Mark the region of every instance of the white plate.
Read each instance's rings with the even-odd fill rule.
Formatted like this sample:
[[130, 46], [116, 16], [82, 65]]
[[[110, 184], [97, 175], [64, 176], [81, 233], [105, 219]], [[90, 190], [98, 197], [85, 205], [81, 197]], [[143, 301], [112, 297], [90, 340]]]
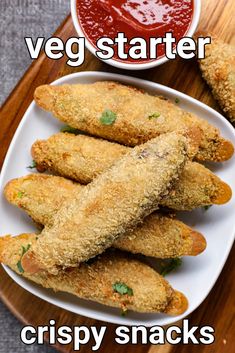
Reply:
[[[120, 317], [120, 310], [108, 307], [88, 301], [78, 299], [74, 296], [63, 293], [54, 293], [53, 291], [44, 289], [30, 282], [19, 276], [5, 266], [4, 267], [8, 274], [21, 286], [35, 295], [53, 304], [78, 314], [96, 319], [118, 324], [133, 325], [141, 324], [146, 326], [161, 325], [168, 325], [188, 315], [199, 306], [211, 290], [223, 267], [233, 243], [235, 231], [235, 219], [234, 215], [235, 203], [235, 197], [225, 206], [214, 206], [207, 211], [199, 210], [181, 215], [185, 221], [204, 234], [208, 243], [206, 251], [195, 258], [191, 257], [184, 258], [183, 264], [176, 272], [169, 274], [167, 278], [173, 287], [183, 292], [189, 300], [189, 308], [183, 315], [175, 317], [159, 314], [142, 314], [131, 312], [125, 317]], [[31, 164], [30, 147], [36, 139], [44, 139], [60, 130], [61, 124], [48, 113], [43, 111], [32, 103], [25, 114], [14, 136], [3, 166], [0, 181], [0, 234], [10, 234], [17, 235], [23, 232], [30, 232], [35, 230], [34, 225], [22, 211], [8, 204], [3, 197], [3, 187], [10, 179], [22, 176], [30, 172], [26, 167]], [[196, 114], [212, 123], [220, 129], [223, 136], [235, 143], [235, 133], [233, 127], [217, 112], [196, 100], [182, 93], [158, 84], [130, 77], [100, 72], [84, 72], [70, 75], [57, 80], [54, 84], [92, 83], [99, 80], [114, 80], [140, 87], [148, 92], [165, 96], [174, 101], [176, 97], [179, 98], [181, 107]], [[234, 193], [235, 187], [234, 169], [235, 165], [235, 156], [230, 161], [220, 164], [213, 165], [213, 171], [232, 187]]]

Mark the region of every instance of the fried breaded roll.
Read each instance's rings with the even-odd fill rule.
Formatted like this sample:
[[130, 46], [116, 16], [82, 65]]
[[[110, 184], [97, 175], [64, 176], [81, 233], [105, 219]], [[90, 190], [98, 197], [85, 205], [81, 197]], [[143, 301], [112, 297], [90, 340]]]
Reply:
[[37, 241], [35, 235], [31, 234], [25, 234], [15, 237], [6, 237], [0, 238], [0, 261], [19, 274], [36, 283], [41, 285], [46, 288], [51, 288], [55, 291], [62, 291], [70, 293], [84, 299], [94, 301], [106, 305], [121, 308], [124, 312], [128, 309], [139, 312], [162, 312], [171, 315], [180, 315], [186, 310], [188, 305], [187, 300], [183, 294], [174, 290], [166, 280], [151, 268], [139, 261], [128, 257], [128, 255], [120, 252], [109, 251], [95, 259], [90, 263], [83, 263], [78, 267], [61, 270], [57, 275], [53, 275], [45, 273], [36, 274], [32, 275], [24, 271], [21, 264], [22, 258], [22, 254], [29, 251]]
[[219, 103], [221, 107], [233, 124], [235, 123], [235, 47], [224, 42], [215, 37], [212, 37], [212, 43], [206, 47], [205, 59], [199, 60], [199, 63], [203, 78], [205, 79], [208, 84], [212, 89], [212, 92], [215, 98]]
[[[130, 150], [130, 148], [104, 140], [82, 135], [74, 136], [76, 135], [65, 133], [59, 133], [52, 136], [47, 140], [40, 140], [35, 142], [32, 147], [32, 155], [38, 170], [43, 171], [48, 170], [65, 177], [73, 179], [81, 183], [86, 184], [90, 182], [96, 177], [113, 165], [118, 158], [120, 158]], [[229, 201], [231, 197], [231, 190], [229, 186], [223, 182], [209, 170], [203, 166], [195, 162], [188, 161], [185, 166], [183, 172], [180, 176], [178, 182], [170, 193], [161, 201], [160, 205], [176, 210], [191, 210], [195, 208], [216, 204], [223, 204]]]
[[115, 162], [118, 159], [125, 155], [130, 149], [128, 147], [93, 137], [82, 135], [76, 135], [69, 133], [58, 133], [45, 140], [38, 140], [32, 145], [31, 152], [33, 159], [39, 172], [50, 171], [58, 175], [69, 178], [84, 184], [88, 184], [96, 177], [112, 166]]
[[[234, 151], [233, 145], [228, 141], [222, 138], [218, 130], [206, 121], [197, 117], [191, 113], [184, 111], [175, 104], [161, 97], [152, 96], [135, 88], [126, 86], [113, 82], [97, 82], [93, 84], [86, 84], [55, 86], [44, 85], [37, 88], [34, 95], [36, 103], [42, 108], [51, 112], [57, 118], [73, 127], [81, 130], [93, 135], [118, 142], [129, 146], [133, 146], [143, 143], [152, 138], [168, 132], [179, 131], [190, 135], [191, 141], [190, 146], [190, 154], [192, 158], [197, 152], [197, 158], [199, 160], [221, 161], [229, 159], [232, 155]], [[200, 144], [199, 152], [197, 151]]]
[[157, 209], [161, 198], [168, 193], [173, 181], [176, 181], [186, 162], [186, 141], [182, 135], [173, 133], [163, 135], [133, 149], [116, 162], [109, 170], [100, 175], [91, 183], [86, 186], [58, 211], [52, 227], [47, 227], [42, 231], [42, 235], [34, 246], [23, 258], [23, 264], [28, 272], [44, 270], [56, 274], [60, 267], [76, 267], [78, 263], [85, 261], [101, 253], [128, 230], [132, 229], [144, 218]]
[[[145, 218], [144, 222], [133, 230], [128, 232], [112, 244], [112, 246], [122, 250], [154, 257], [163, 258], [171, 258], [189, 255], [196, 256], [204, 250], [206, 246], [206, 240], [201, 234], [195, 231], [183, 223], [169, 216], [159, 213], [155, 213]], [[73, 198], [74, 193], [80, 192], [81, 186], [61, 177], [46, 175], [31, 174], [27, 176], [10, 181], [6, 186], [4, 190], [4, 194], [9, 202], [26, 211], [33, 220], [44, 226], [52, 226], [56, 214], [66, 201]]]
[[194, 162], [187, 162], [181, 175], [180, 179], [172, 190], [171, 190], [167, 196], [162, 199], [161, 205], [176, 210], [180, 211], [192, 210], [199, 207], [209, 206], [214, 204], [221, 205], [229, 202], [232, 196], [232, 191], [229, 185], [224, 182], [217, 176], [208, 169], [202, 165], [198, 163]]
[[67, 202], [74, 197], [74, 194], [78, 194], [82, 190], [83, 186], [70, 180], [60, 177], [48, 175], [30, 174], [30, 175], [10, 181], [4, 188], [4, 193], [6, 198], [9, 202], [26, 211], [33, 220], [39, 225], [51, 226], [58, 210]]

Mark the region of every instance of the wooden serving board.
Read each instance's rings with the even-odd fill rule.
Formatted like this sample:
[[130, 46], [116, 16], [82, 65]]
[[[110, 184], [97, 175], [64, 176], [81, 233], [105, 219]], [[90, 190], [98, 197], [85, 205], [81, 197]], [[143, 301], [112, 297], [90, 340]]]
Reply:
[[[0, 167], [2, 166], [6, 152], [16, 129], [25, 112], [33, 98], [33, 93], [36, 87], [42, 84], [49, 83], [60, 77], [73, 72], [83, 71], [100, 70], [108, 72], [116, 72], [128, 75], [136, 76], [166, 85], [190, 95], [214, 108], [219, 108], [213, 99], [208, 88], [201, 78], [196, 61], [185, 61], [178, 59], [147, 71], [131, 72], [116, 69], [103, 63], [87, 52], [84, 66], [74, 69], [66, 65], [67, 58], [63, 58], [59, 61], [52, 61], [43, 54], [30, 67], [0, 110]], [[233, 248], [228, 260], [215, 286], [205, 301], [190, 317], [190, 325], [212, 325], [215, 329], [215, 343], [211, 346], [197, 346], [193, 345], [187, 346], [180, 345], [174, 346], [167, 345], [161, 346], [142, 345], [126, 346], [118, 346], [114, 341], [116, 325], [109, 324], [100, 352], [115, 353], [123, 351], [139, 353], [143, 352], [154, 353], [174, 353], [195, 352], [199, 349], [201, 353], [207, 352], [220, 353], [230, 353], [235, 352], [233, 343], [235, 330], [235, 280], [235, 248]], [[94, 325], [98, 326], [104, 323], [73, 314], [43, 301], [24, 290], [11, 280], [2, 268], [0, 268], [0, 298], [12, 312], [16, 316], [25, 324], [38, 325], [46, 325], [52, 318], [56, 320], [58, 326], [63, 325], [85, 325], [89, 326]], [[199, 30], [211, 31], [226, 41], [235, 43], [234, 28], [235, 0], [202, 0], [202, 13]], [[66, 41], [68, 37], [76, 35], [69, 15], [57, 30], [56, 35]], [[60, 351], [66, 353], [73, 351], [72, 346], [59, 346], [55, 347]], [[90, 346], [85, 346], [80, 351], [85, 353], [91, 351]], [[226, 233], [221, 235], [226, 242]], [[195, 291], [200, 289], [195, 287]]]

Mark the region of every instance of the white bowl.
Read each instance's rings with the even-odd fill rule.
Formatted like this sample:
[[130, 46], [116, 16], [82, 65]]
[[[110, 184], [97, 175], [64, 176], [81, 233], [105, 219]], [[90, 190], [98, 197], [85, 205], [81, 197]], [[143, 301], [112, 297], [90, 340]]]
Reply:
[[[207, 211], [199, 209], [181, 214], [181, 218], [189, 225], [194, 227], [206, 237], [207, 247], [203, 253], [196, 257], [184, 257], [182, 266], [176, 271], [171, 273], [166, 276], [173, 287], [185, 294], [189, 301], [189, 307], [185, 313], [177, 317], [161, 314], [144, 314], [130, 311], [126, 317], [121, 317], [119, 309], [109, 307], [90, 301], [83, 300], [63, 292], [56, 293], [51, 290], [43, 288], [15, 273], [6, 266], [4, 268], [14, 281], [31, 293], [57, 306], [77, 314], [96, 319], [122, 325], [138, 325], [151, 326], [158, 325], [162, 326], [171, 324], [189, 315], [199, 306], [209, 293], [218, 277], [225, 263], [234, 240], [235, 228], [235, 219], [234, 215], [235, 203], [235, 196], [234, 196], [228, 204], [220, 206], [215, 205]], [[27, 166], [31, 164], [30, 148], [36, 139], [46, 139], [51, 135], [60, 131], [62, 124], [49, 113], [41, 109], [33, 102], [27, 110], [16, 132], [6, 156], [0, 177], [0, 234], [10, 234], [14, 235], [26, 232], [32, 232], [36, 230], [35, 225], [25, 213], [7, 202], [3, 194], [3, 188], [9, 180], [28, 174]], [[104, 80], [111, 80], [138, 87], [150, 93], [168, 97], [173, 103], [177, 97], [181, 101], [177, 104], [184, 109], [190, 111], [218, 127], [225, 138], [230, 139], [235, 146], [235, 131], [231, 124], [220, 114], [204, 104], [182, 93], [162, 85], [132, 77], [100, 72], [81, 72], [63, 77], [53, 83], [57, 85], [83, 83], [91, 83]], [[222, 163], [217, 163], [212, 166], [215, 173], [223, 180], [230, 185], [235, 195], [235, 181], [234, 175], [235, 155], [229, 161]]]
[[[144, 63], [127, 63], [119, 61], [114, 59], [110, 59], [104, 60], [106, 64], [107, 63], [113, 66], [121, 69], [134, 70], [138, 70], [149, 69], [153, 67], [160, 65], [170, 60], [165, 56], [155, 60]], [[96, 56], [96, 49], [90, 42], [87, 38], [80, 25], [77, 14], [77, 0], [71, 0], [71, 12], [72, 18], [74, 25], [79, 37], [85, 37], [85, 43], [86, 47], [92, 54]], [[187, 33], [186, 32], [187, 37], [192, 37], [195, 32], [199, 22], [201, 10], [201, 0], [194, 0], [194, 8], [192, 21], [189, 29]]]

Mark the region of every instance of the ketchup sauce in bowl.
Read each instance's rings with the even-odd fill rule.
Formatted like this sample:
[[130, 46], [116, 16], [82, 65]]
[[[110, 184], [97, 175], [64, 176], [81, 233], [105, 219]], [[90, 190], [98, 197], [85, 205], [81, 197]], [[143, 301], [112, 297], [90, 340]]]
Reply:
[[[98, 49], [97, 46], [97, 41], [104, 36], [114, 40], [118, 35], [118, 33], [123, 33], [127, 39], [124, 48], [127, 58], [121, 58], [118, 54], [118, 44], [110, 45], [114, 50], [114, 54], [112, 58], [104, 61], [119, 68], [136, 69], [141, 69], [148, 68], [159, 65], [168, 60], [165, 54], [165, 44], [160, 42], [157, 46], [157, 58], [154, 59], [149, 57], [149, 45], [151, 38], [164, 38], [167, 33], [171, 33], [176, 40], [176, 44], [184, 36], [192, 36], [199, 20], [200, 10], [200, 0], [71, 0], [72, 15], [76, 30], [80, 36], [85, 36], [87, 47], [94, 55]], [[129, 55], [131, 46], [130, 41], [134, 38], [143, 38], [146, 43], [146, 57], [135, 59]]]

